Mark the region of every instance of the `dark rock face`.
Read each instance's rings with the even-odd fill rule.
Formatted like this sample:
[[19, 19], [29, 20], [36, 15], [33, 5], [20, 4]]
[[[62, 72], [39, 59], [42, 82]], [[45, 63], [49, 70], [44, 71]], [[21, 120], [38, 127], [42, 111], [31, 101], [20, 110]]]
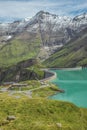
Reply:
[[2, 70], [1, 68], [0, 75], [0, 80], [1, 84], [3, 82], [9, 82], [13, 81], [16, 82], [28, 80], [32, 80], [33, 78], [33, 80], [39, 78], [40, 78], [37, 73], [36, 73], [32, 70], [25, 69], [31, 67], [32, 65], [37, 64], [37, 60], [35, 59], [29, 59], [31, 60], [23, 61], [21, 62], [16, 65], [11, 67], [7, 69], [2, 71]]
[[22, 68], [20, 69], [25, 68], [26, 68], [31, 66], [37, 63], [37, 60], [35, 59], [30, 59], [26, 61], [23, 61], [17, 64], [17, 68]]

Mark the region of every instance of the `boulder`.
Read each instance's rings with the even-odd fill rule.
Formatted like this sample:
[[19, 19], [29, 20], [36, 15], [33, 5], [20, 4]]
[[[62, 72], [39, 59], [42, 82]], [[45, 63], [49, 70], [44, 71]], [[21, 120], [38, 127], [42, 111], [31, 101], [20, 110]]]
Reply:
[[62, 128], [62, 124], [60, 123], [56, 123], [56, 125], [60, 128]]
[[9, 121], [14, 120], [17, 118], [14, 116], [7, 116], [7, 120]]

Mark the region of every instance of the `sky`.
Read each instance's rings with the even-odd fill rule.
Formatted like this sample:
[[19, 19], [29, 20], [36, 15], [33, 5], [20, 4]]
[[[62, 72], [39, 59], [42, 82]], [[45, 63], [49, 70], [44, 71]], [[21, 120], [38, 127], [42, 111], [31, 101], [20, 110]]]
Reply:
[[73, 17], [77, 15], [81, 14], [85, 12], [87, 12], [87, 0], [0, 0], [0, 21], [10, 21], [17, 19], [23, 19], [27, 17], [31, 18], [32, 17], [38, 12], [41, 10], [52, 13], [53, 14], [61, 15], [65, 15], [68, 16]]

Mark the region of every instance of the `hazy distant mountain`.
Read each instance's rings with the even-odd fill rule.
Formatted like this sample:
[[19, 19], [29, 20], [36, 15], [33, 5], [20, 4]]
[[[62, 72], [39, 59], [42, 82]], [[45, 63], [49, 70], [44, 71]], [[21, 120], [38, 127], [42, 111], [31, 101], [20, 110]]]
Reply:
[[17, 17], [1, 17], [0, 15], [0, 23], [11, 23], [18, 20], [22, 20], [22, 18], [17, 18], [19, 17], [15, 18]]

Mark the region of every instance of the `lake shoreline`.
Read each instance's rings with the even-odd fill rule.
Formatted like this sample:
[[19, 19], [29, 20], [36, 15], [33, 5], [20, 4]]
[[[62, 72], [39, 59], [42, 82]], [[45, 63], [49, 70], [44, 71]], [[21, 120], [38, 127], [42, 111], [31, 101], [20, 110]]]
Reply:
[[45, 82], [43, 81], [49, 81], [54, 79], [58, 77], [57, 76], [56, 72], [53, 72], [48, 69], [43, 69], [43, 70], [45, 73], [45, 75], [43, 79], [39, 81]]

